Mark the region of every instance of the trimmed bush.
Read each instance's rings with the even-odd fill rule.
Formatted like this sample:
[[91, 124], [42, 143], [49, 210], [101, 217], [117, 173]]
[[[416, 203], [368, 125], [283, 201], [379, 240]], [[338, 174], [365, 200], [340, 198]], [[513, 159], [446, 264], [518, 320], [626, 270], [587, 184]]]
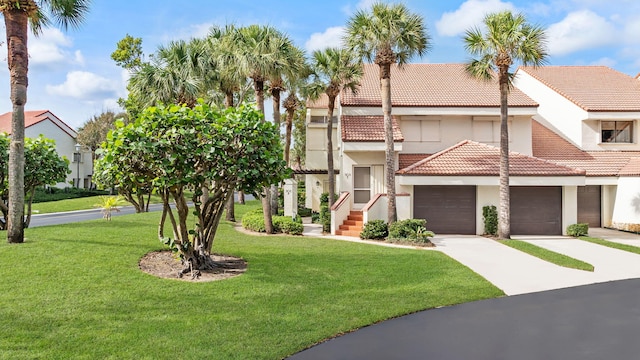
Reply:
[[371, 220], [365, 224], [360, 236], [361, 239], [372, 239], [377, 240], [386, 238], [388, 235], [388, 227], [386, 223], [382, 220]]
[[576, 237], [583, 236], [587, 236], [588, 234], [588, 224], [586, 223], [580, 223], [576, 224], [568, 225], [567, 230], [567, 234], [570, 236]]
[[[283, 233], [295, 235], [302, 235], [304, 228], [301, 219], [298, 215], [294, 221], [291, 217], [285, 216], [273, 216], [272, 219], [275, 233]], [[264, 217], [261, 209], [256, 209], [256, 210], [248, 212], [242, 217], [242, 226], [246, 229], [257, 232], [267, 232], [264, 223]]]
[[488, 206], [484, 206], [483, 209], [484, 233], [484, 234], [489, 235], [497, 235], [498, 222], [498, 218], [496, 206], [492, 205]]
[[392, 242], [405, 242], [423, 244], [430, 244], [430, 238], [436, 235], [433, 232], [426, 229], [426, 220], [422, 219], [406, 219], [408, 220], [399, 221], [394, 223], [389, 226], [389, 235], [387, 241]]

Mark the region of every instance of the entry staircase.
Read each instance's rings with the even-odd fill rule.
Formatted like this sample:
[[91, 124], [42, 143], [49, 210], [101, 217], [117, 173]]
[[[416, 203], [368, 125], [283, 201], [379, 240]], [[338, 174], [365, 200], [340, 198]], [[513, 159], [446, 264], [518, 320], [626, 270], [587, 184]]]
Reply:
[[336, 231], [336, 235], [348, 236], [355, 237], [359, 237], [361, 232], [363, 229], [363, 212], [359, 211], [351, 210], [346, 220], [339, 227]]

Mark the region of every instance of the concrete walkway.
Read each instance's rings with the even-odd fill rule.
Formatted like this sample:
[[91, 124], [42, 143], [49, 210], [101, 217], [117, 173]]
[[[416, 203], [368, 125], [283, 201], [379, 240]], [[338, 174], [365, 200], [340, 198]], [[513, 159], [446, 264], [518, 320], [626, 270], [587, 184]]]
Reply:
[[[523, 240], [544, 248], [587, 262], [594, 266], [594, 272], [572, 269], [558, 266], [502, 244], [498, 241], [480, 236], [466, 235], [438, 235], [431, 240], [437, 246], [433, 248], [416, 248], [419, 249], [441, 251], [485, 278], [508, 295], [514, 295], [558, 289], [625, 279], [640, 278], [640, 255], [562, 236], [534, 236], [514, 235], [513, 238]], [[392, 244], [376, 241], [367, 241], [352, 237], [323, 235], [321, 225], [306, 223], [303, 235], [372, 244], [382, 246], [417, 249], [411, 246]], [[607, 229], [590, 229], [590, 236], [633, 245], [640, 246], [640, 235]]]

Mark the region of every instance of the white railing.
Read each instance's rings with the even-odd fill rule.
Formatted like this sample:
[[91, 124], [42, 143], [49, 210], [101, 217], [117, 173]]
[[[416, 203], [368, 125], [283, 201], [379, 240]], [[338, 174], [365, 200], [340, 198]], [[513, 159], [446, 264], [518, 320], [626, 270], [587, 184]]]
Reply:
[[352, 200], [349, 192], [342, 192], [336, 202], [332, 205], [331, 210], [331, 234], [335, 236], [336, 231], [339, 227], [349, 215], [352, 207], [351, 199]]
[[[388, 207], [387, 194], [379, 193], [374, 196], [363, 208], [363, 224], [365, 224], [371, 220], [383, 220], [386, 222], [388, 218]], [[410, 219], [410, 195], [406, 193], [396, 193], [396, 202], [397, 216], [398, 220]]]

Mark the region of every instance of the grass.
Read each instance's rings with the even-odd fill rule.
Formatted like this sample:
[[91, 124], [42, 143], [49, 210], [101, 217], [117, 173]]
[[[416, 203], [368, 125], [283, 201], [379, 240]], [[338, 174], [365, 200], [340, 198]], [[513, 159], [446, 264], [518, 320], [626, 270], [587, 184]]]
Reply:
[[581, 240], [612, 248], [621, 250], [637, 254], [640, 254], [640, 247], [609, 241], [599, 238], [588, 237], [579, 237]]
[[[69, 199], [37, 203], [32, 204], [32, 215], [49, 213], [93, 209], [100, 208], [97, 206], [100, 202], [97, 196], [91, 196], [93, 197], [88, 197]], [[154, 194], [151, 198], [151, 203], [160, 203], [161, 201], [159, 197]], [[123, 206], [127, 206], [132, 205], [124, 200], [123, 202]]]
[[[218, 282], [192, 283], [157, 278], [139, 271], [137, 263], [145, 253], [163, 248], [155, 236], [158, 212], [115, 217], [110, 223], [102, 220], [56, 226], [26, 229], [26, 243], [17, 245], [0, 243], [0, 359], [132, 358], [143, 359], [280, 359], [328, 338], [383, 320], [425, 309], [502, 296], [502, 292], [475, 273], [440, 252], [397, 249], [347, 242], [292, 236], [251, 236], [236, 231], [230, 223], [221, 223], [213, 251], [244, 257], [249, 269], [242, 276]], [[256, 200], [245, 206], [236, 206], [238, 219], [247, 210], [260, 206]]]
[[594, 270], [594, 266], [590, 264], [574, 258], [549, 250], [524, 241], [511, 239], [513, 240], [502, 240], [501, 243], [541, 259], [559, 266], [593, 272]]

